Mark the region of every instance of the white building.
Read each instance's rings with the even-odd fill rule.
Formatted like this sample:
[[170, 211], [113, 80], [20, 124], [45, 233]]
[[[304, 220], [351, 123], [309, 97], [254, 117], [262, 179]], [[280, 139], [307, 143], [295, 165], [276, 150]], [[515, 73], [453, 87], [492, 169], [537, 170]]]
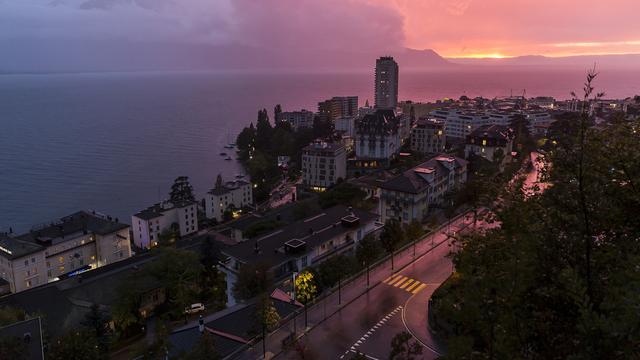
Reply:
[[252, 184], [244, 180], [227, 181], [221, 186], [210, 190], [205, 196], [205, 214], [208, 219], [215, 219], [219, 222], [223, 221], [225, 211], [229, 210], [234, 211], [253, 204]]
[[376, 223], [377, 215], [339, 205], [324, 210], [320, 213], [298, 221], [252, 240], [244, 241], [220, 250], [225, 259], [219, 267], [226, 275], [227, 284], [228, 306], [233, 306], [236, 302], [232, 290], [237, 279], [237, 275], [243, 265], [248, 264], [264, 263], [269, 264], [272, 277], [276, 283], [286, 279], [290, 279], [292, 273], [301, 271], [307, 267], [314, 266], [336, 255], [353, 252], [359, 242], [368, 234], [377, 229]]
[[132, 227], [134, 239], [133, 240], [136, 245], [141, 248], [149, 248], [157, 245], [160, 234], [167, 230], [176, 229], [180, 237], [194, 233], [198, 231], [197, 210], [197, 203], [189, 201], [181, 202], [175, 204], [169, 201], [164, 201], [147, 208], [132, 216]]
[[[361, 168], [375, 168], [386, 167], [391, 159], [395, 158], [399, 151], [402, 144], [400, 135], [398, 122], [393, 111], [389, 110], [378, 110], [373, 114], [367, 115], [357, 121], [354, 139], [354, 144], [357, 162], [362, 164]], [[373, 166], [374, 162], [378, 166]]]
[[444, 151], [446, 144], [445, 123], [442, 121], [430, 118], [420, 118], [412, 128], [411, 139], [411, 150], [426, 154], [438, 154]]
[[287, 122], [291, 125], [292, 129], [297, 130], [301, 128], [313, 128], [314, 113], [307, 110], [303, 109], [299, 111], [282, 112], [277, 114], [276, 121], [282, 121]]
[[10, 284], [11, 292], [18, 292], [53, 281], [132, 257], [131, 251], [128, 225], [120, 223], [116, 219], [91, 211], [80, 211], [47, 225], [33, 228], [30, 232], [18, 236], [0, 235], [0, 276]]
[[303, 185], [315, 191], [323, 191], [327, 188], [336, 184], [339, 178], [346, 179], [347, 174], [346, 169], [346, 150], [344, 145], [339, 143], [315, 142], [303, 148], [302, 159]]
[[444, 108], [432, 111], [430, 115], [434, 118], [444, 121], [445, 125], [445, 130], [448, 137], [452, 138], [463, 139], [474, 130], [480, 126], [491, 123], [492, 121], [488, 115], [482, 112], [475, 112], [454, 108]]
[[466, 182], [467, 176], [467, 161], [453, 156], [439, 155], [385, 182], [380, 186], [381, 193], [379, 202], [381, 221], [385, 222], [390, 219], [395, 219], [404, 223], [409, 223], [415, 220], [422, 221], [428, 216], [430, 207], [441, 203], [445, 193], [455, 190], [462, 184]]

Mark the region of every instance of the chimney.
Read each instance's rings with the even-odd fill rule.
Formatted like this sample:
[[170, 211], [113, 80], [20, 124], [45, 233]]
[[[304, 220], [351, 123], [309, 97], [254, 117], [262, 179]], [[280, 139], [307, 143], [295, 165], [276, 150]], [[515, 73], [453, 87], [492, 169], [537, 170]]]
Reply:
[[199, 322], [198, 320], [199, 325], [198, 327], [200, 334], [203, 334], [205, 329], [204, 322], [204, 320], [201, 314], [199, 317]]

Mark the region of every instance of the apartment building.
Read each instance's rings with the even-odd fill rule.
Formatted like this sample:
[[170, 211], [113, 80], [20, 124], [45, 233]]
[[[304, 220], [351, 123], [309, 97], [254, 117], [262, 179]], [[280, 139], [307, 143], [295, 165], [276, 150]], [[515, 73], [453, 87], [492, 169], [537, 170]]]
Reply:
[[409, 223], [415, 220], [422, 221], [429, 215], [430, 208], [441, 203], [445, 193], [453, 191], [467, 180], [467, 161], [453, 156], [439, 155], [387, 181], [380, 185], [381, 191], [379, 202], [381, 221], [385, 222], [389, 219], [395, 219], [404, 223]]
[[208, 219], [215, 219], [219, 222], [223, 221], [225, 211], [230, 210], [238, 210], [253, 204], [253, 195], [252, 186], [250, 182], [243, 180], [227, 181], [220, 186], [212, 189], [206, 194], [204, 199], [205, 207], [205, 214]]
[[374, 89], [375, 97], [375, 108], [380, 109], [395, 110], [398, 103], [399, 68], [393, 57], [387, 57], [381, 57], [376, 60], [375, 75], [375, 85]]
[[301, 128], [313, 128], [314, 113], [310, 111], [303, 109], [299, 111], [294, 111], [284, 112], [278, 113], [276, 117], [276, 121], [282, 121], [286, 122], [290, 124], [292, 129], [297, 130]]
[[496, 160], [496, 152], [500, 151], [504, 160], [513, 151], [513, 142], [514, 136], [512, 130], [506, 126], [500, 125], [485, 125], [478, 128], [469, 135], [467, 136], [465, 144], [465, 157], [468, 158], [472, 154], [482, 157], [490, 161]]
[[37, 226], [27, 233], [16, 236], [5, 234], [0, 235], [0, 277], [8, 282], [13, 293], [22, 291], [60, 279], [132, 257], [129, 234], [129, 225], [119, 223], [118, 220], [92, 211], [80, 211], [49, 224]]
[[413, 127], [411, 133], [411, 150], [426, 154], [438, 154], [444, 151], [446, 144], [446, 140], [445, 125], [443, 121], [431, 118], [420, 118]]
[[350, 252], [354, 250], [360, 240], [376, 229], [377, 215], [340, 205], [324, 210], [320, 213], [292, 223], [284, 227], [251, 241], [244, 241], [220, 250], [225, 260], [221, 262], [220, 269], [226, 274], [228, 298], [228, 307], [236, 303], [232, 290], [237, 279], [237, 275], [244, 264], [269, 263], [273, 278], [276, 282], [290, 277], [293, 272], [298, 272], [310, 266], [314, 266], [336, 255]]
[[318, 103], [318, 112], [320, 116], [331, 121], [335, 121], [336, 119], [344, 117], [357, 116], [358, 114], [358, 96], [339, 96]]
[[182, 201], [174, 203], [170, 201], [163, 201], [139, 212], [132, 216], [133, 241], [138, 247], [147, 249], [157, 245], [160, 235], [167, 230], [176, 230], [180, 237], [194, 233], [198, 231], [197, 210], [197, 203], [194, 201]]
[[392, 110], [378, 110], [373, 114], [367, 115], [355, 122], [355, 130], [354, 143], [356, 158], [356, 162], [360, 164], [359, 168], [364, 171], [387, 167], [389, 163], [398, 153], [402, 144], [399, 132], [399, 125], [394, 113]]
[[303, 186], [315, 191], [323, 191], [336, 184], [339, 178], [346, 179], [347, 174], [346, 169], [346, 150], [344, 145], [340, 143], [315, 142], [303, 148], [302, 157]]

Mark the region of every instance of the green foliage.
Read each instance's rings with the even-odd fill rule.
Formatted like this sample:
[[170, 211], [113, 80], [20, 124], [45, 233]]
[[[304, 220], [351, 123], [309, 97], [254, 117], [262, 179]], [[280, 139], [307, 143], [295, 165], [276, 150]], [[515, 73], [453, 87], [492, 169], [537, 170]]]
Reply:
[[296, 300], [300, 301], [304, 306], [314, 299], [317, 293], [317, 289], [316, 280], [312, 272], [308, 270], [304, 270], [295, 278], [295, 282]]
[[119, 284], [116, 290], [116, 301], [111, 310], [111, 314], [117, 331], [121, 337], [125, 337], [140, 328], [143, 320], [139, 311], [141, 304], [141, 300], [142, 292], [141, 292], [137, 277], [131, 276]]
[[106, 355], [109, 351], [111, 343], [111, 338], [112, 334], [109, 325], [111, 318], [108, 313], [101, 310], [97, 304], [93, 304], [91, 307], [90, 312], [86, 314], [84, 319], [81, 323], [97, 341], [100, 353]]
[[320, 138], [325, 139], [329, 138], [333, 135], [334, 129], [334, 124], [331, 120], [327, 119], [323, 119], [319, 116], [315, 116], [313, 123], [313, 134], [315, 138]]
[[241, 266], [238, 273], [237, 278], [232, 290], [236, 298], [243, 300], [249, 300], [260, 294], [265, 293], [271, 285], [272, 281], [271, 275], [269, 270], [270, 266], [265, 263], [257, 263], [255, 264], [246, 264]]
[[167, 300], [171, 308], [171, 312], [175, 316], [181, 315], [186, 307], [193, 303], [198, 301], [200, 277], [203, 270], [198, 254], [192, 251], [168, 248], [160, 250], [163, 252], [154, 261], [149, 264], [145, 270], [153, 277], [161, 283], [166, 292]]
[[[525, 196], [518, 187], [511, 187], [500, 194], [501, 201], [493, 211], [501, 228], [460, 238], [461, 251], [454, 256], [456, 274], [433, 297], [433, 310], [443, 332], [449, 335], [449, 359], [627, 359], [637, 357], [640, 334], [638, 323], [640, 276], [637, 265], [640, 261], [640, 218], [636, 215], [640, 205], [640, 126], [638, 121], [612, 124], [600, 129], [589, 127], [592, 122], [587, 113], [583, 113], [556, 141], [546, 156], [552, 165], [543, 178], [552, 185], [539, 195]], [[584, 86], [591, 95], [593, 75]]]
[[355, 262], [355, 258], [351, 256], [341, 255], [336, 255], [323, 262], [317, 267], [318, 281], [322, 288], [330, 288], [336, 285], [339, 279], [343, 279], [355, 272], [359, 265]]
[[175, 203], [185, 201], [195, 201], [195, 197], [193, 189], [191, 185], [187, 176], [181, 176], [176, 178], [171, 188], [170, 194], [170, 198], [171, 202]]
[[251, 333], [256, 334], [262, 331], [269, 332], [276, 328], [280, 321], [280, 316], [275, 308], [271, 299], [267, 294], [261, 295], [256, 304], [255, 312], [253, 315], [253, 325]]
[[372, 234], [368, 234], [361, 240], [360, 240], [356, 249], [356, 257], [358, 264], [364, 267], [370, 265], [377, 259], [381, 256], [383, 250], [380, 243]]
[[225, 274], [216, 268], [219, 251], [214, 241], [211, 237], [207, 236], [203, 241], [200, 257], [200, 262], [202, 266], [202, 273], [200, 276], [200, 298], [213, 304], [213, 309], [220, 309], [224, 308], [227, 301]]
[[15, 336], [8, 336], [0, 338], [0, 359], [25, 360], [29, 359], [29, 354], [27, 345], [23, 339], [19, 337]]
[[327, 208], [338, 205], [351, 206], [361, 208], [366, 206], [363, 199], [366, 197], [366, 193], [356, 186], [349, 183], [343, 182], [324, 192], [319, 195], [319, 203], [322, 208]]
[[282, 226], [286, 224], [280, 221], [274, 220], [264, 220], [266, 221], [261, 221], [251, 225], [243, 233], [243, 237], [250, 239], [260, 235], [265, 234]]
[[420, 239], [424, 234], [425, 232], [420, 222], [416, 220], [412, 221], [412, 222], [405, 226], [404, 231], [404, 238], [410, 241], [416, 241]]
[[101, 353], [98, 342], [96, 340], [88, 331], [72, 331], [53, 341], [50, 345], [50, 349], [47, 355], [47, 359], [54, 360], [78, 360], [101, 359], [106, 358], [108, 354]]
[[400, 222], [394, 219], [389, 219], [385, 224], [383, 229], [380, 235], [380, 241], [385, 251], [389, 253], [393, 253], [404, 240], [404, 233], [401, 226]]
[[16, 308], [9, 306], [2, 306], [0, 309], [0, 328], [26, 319], [26, 313], [21, 309]]
[[423, 350], [422, 346], [415, 341], [410, 341], [413, 339], [412, 335], [405, 331], [397, 334], [392, 338], [391, 345], [391, 351], [389, 357], [390, 360], [411, 360], [415, 359], [422, 354]]

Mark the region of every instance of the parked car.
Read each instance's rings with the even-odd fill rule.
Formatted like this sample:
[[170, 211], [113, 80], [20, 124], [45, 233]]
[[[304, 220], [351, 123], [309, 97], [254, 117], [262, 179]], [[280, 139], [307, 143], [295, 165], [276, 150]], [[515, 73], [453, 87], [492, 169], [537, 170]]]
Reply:
[[194, 303], [185, 309], [185, 313], [188, 314], [195, 314], [201, 312], [202, 312], [205, 310], [205, 306], [201, 303]]

